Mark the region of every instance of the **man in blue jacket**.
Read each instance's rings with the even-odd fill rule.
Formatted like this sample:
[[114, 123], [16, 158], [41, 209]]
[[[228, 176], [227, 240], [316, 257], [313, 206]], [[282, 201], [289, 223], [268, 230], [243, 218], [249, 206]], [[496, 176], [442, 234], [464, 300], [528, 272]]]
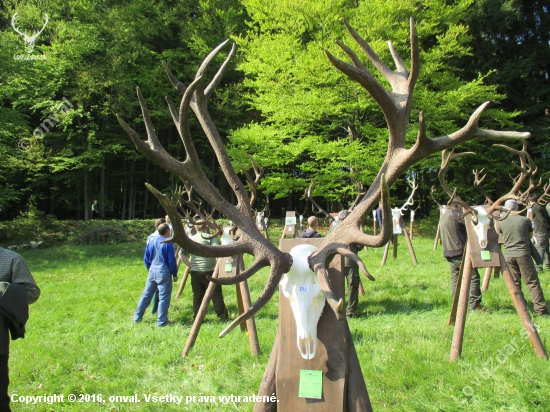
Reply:
[[144, 256], [145, 265], [149, 272], [145, 288], [134, 315], [134, 323], [141, 322], [143, 315], [157, 289], [159, 294], [159, 301], [157, 326], [165, 326], [168, 321], [168, 309], [170, 304], [172, 288], [172, 279], [176, 283], [178, 269], [176, 263], [173, 244], [169, 243], [161, 243], [170, 235], [170, 227], [166, 224], [162, 224], [158, 226], [159, 236], [154, 239], [147, 244]]

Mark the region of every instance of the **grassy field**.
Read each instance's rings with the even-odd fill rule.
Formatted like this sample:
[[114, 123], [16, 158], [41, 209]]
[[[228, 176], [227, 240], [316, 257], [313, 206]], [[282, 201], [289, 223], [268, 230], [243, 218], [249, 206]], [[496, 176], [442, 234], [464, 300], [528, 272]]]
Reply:
[[[134, 325], [131, 319], [145, 283], [146, 271], [142, 262], [143, 243], [125, 244], [88, 246], [71, 244], [40, 250], [26, 250], [22, 252], [43, 292], [40, 300], [32, 306], [27, 337], [11, 344], [11, 393], [19, 396], [64, 395], [64, 402], [48, 404], [42, 401], [34, 405], [13, 404], [13, 411], [195, 411], [218, 410], [223, 411], [252, 410], [252, 403], [220, 403], [217, 396], [249, 396], [256, 393], [274, 340], [277, 327], [277, 293], [256, 319], [263, 354], [251, 359], [246, 335], [237, 329], [221, 340], [216, 337], [223, 328], [211, 307], [196, 344], [187, 358], [180, 357], [184, 342], [190, 330], [192, 313], [190, 284], [179, 299], [171, 303], [169, 327], [157, 328], [149, 309], [141, 324]], [[483, 297], [483, 305], [492, 312], [468, 314], [462, 359], [454, 364], [448, 361], [452, 330], [447, 324], [451, 303], [448, 268], [440, 250], [432, 251], [434, 230], [424, 230], [424, 236], [413, 239], [419, 265], [413, 267], [404, 239], [400, 237], [399, 256], [381, 267], [382, 248], [360, 253], [377, 282], [362, 279], [367, 293], [360, 301], [358, 317], [349, 322], [371, 400], [375, 411], [550, 411], [550, 363], [538, 359], [531, 348], [502, 279], [495, 279]], [[253, 300], [259, 295], [268, 276], [265, 269], [251, 278], [250, 285]], [[181, 404], [146, 402], [143, 394], [184, 396]], [[550, 318], [535, 318], [543, 343], [550, 349]], [[237, 313], [235, 287], [225, 287], [224, 292], [231, 316]], [[140, 404], [111, 400], [111, 396], [131, 396], [138, 393]], [[541, 276], [546, 295], [550, 297], [550, 272]], [[86, 402], [68, 402], [67, 397], [71, 394]], [[215, 398], [215, 402], [199, 402], [199, 396]], [[197, 398], [186, 404], [187, 396]], [[97, 395], [101, 395], [103, 402], [97, 402]]]

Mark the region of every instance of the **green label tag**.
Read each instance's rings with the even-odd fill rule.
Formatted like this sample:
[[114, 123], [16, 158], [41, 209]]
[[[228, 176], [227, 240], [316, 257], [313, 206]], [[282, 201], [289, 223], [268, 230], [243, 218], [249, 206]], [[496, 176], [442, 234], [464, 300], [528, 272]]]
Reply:
[[225, 272], [230, 273], [228, 272], [232, 272], [232, 263], [228, 263], [226, 264], [225, 265]]
[[320, 399], [322, 398], [322, 388], [323, 372], [319, 370], [300, 370], [299, 391], [298, 397]]
[[481, 256], [482, 260], [486, 261], [490, 261], [491, 259], [490, 255], [490, 251], [481, 251]]

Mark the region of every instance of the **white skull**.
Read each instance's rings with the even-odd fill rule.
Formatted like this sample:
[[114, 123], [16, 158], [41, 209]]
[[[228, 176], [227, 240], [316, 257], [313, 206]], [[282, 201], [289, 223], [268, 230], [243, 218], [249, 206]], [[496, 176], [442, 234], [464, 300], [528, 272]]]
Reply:
[[400, 220], [402, 213], [401, 209], [400, 209], [396, 207], [396, 208], [391, 209], [393, 223], [394, 233], [397, 234], [401, 233]]
[[487, 246], [487, 234], [490, 223], [490, 219], [485, 208], [481, 206], [477, 206], [473, 209], [477, 211], [477, 217], [478, 223], [474, 225], [475, 232], [478, 238], [479, 244], [482, 249], [485, 249]]
[[230, 231], [231, 227], [228, 227], [224, 228], [223, 234], [220, 239], [221, 246], [222, 245], [227, 245], [233, 242], [232, 235], [231, 237]]
[[414, 222], [415, 212], [416, 211], [412, 210], [410, 212], [410, 221], [413, 222]]
[[262, 229], [263, 229], [263, 222], [262, 224], [264, 213], [262, 212], [258, 212], [256, 216], [256, 224], [257, 228]]
[[284, 274], [280, 283], [284, 296], [289, 299], [296, 323], [297, 345], [301, 355], [305, 359], [313, 359], [316, 354], [318, 342], [317, 341], [317, 325], [325, 304], [325, 297], [315, 274], [309, 267], [307, 259], [317, 248], [311, 245], [303, 244], [292, 248], [290, 254], [293, 259], [293, 263], [288, 273]]
[[441, 215], [445, 214], [446, 210], [447, 210], [447, 206], [446, 205], [442, 205], [440, 209], [440, 213]]

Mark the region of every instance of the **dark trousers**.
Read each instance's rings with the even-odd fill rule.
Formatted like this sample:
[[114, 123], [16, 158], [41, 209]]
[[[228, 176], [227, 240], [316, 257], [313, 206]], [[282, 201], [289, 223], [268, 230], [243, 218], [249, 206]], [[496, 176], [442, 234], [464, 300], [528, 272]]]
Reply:
[[[205, 272], [191, 271], [191, 282], [193, 294], [193, 307], [194, 317], [196, 317], [201, 305], [208, 287], [210, 283], [206, 276], [212, 276], [213, 271]], [[223, 299], [222, 286], [217, 284], [212, 297], [215, 312], [220, 320], [228, 320], [228, 313]]]
[[521, 277], [527, 287], [533, 303], [535, 312], [540, 315], [549, 313], [548, 312], [547, 306], [536, 270], [532, 260], [531, 256], [527, 256], [523, 257], [515, 257], [505, 258], [509, 270], [514, 282], [521, 291]]
[[535, 236], [537, 243], [535, 247], [539, 254], [542, 260], [540, 264], [537, 264], [537, 270], [542, 271], [542, 263], [544, 263], [547, 268], [550, 269], [550, 264], [549, 241], [549, 232], [535, 232], [534, 236]]
[[[480, 286], [480, 276], [477, 268], [473, 268], [472, 272], [469, 295], [469, 305], [470, 309], [474, 309], [482, 300], [482, 296]], [[462, 259], [462, 255], [454, 257], [446, 258], [449, 263], [450, 270], [451, 274], [451, 291], [453, 299], [454, 299], [459, 272]]]
[[8, 394], [9, 378], [9, 370], [8, 365], [9, 353], [4, 355], [0, 355], [0, 412], [10, 412], [10, 398]]
[[347, 306], [346, 311], [346, 316], [354, 316], [358, 305], [359, 287], [360, 282], [359, 273], [359, 269], [356, 267], [345, 267], [345, 275], [347, 280], [349, 297]]

